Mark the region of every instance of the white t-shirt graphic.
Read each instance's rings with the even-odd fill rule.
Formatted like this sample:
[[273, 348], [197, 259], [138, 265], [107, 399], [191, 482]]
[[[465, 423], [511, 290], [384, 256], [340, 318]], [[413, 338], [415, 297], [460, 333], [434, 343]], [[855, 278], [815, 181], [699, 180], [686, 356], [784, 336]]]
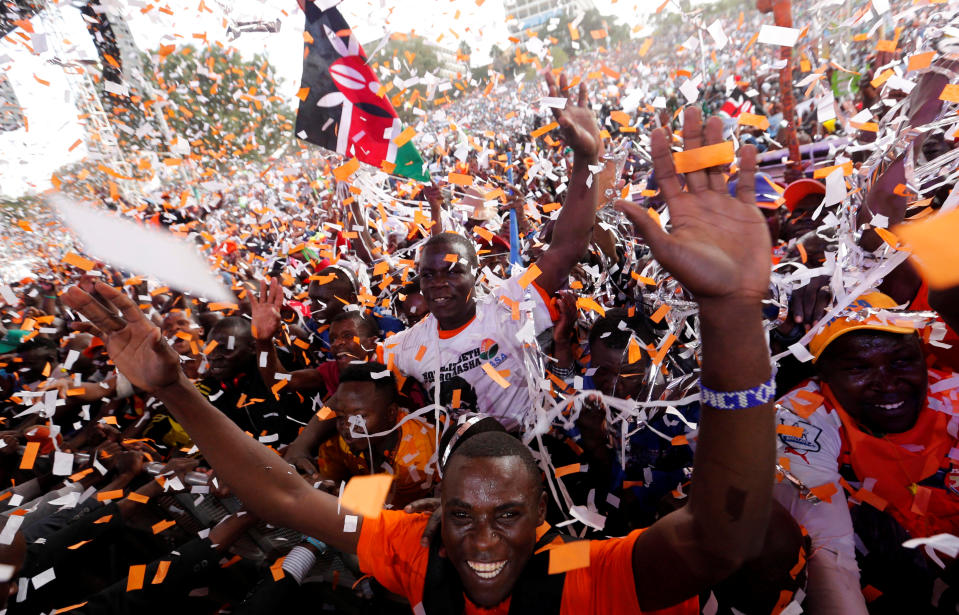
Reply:
[[[495, 289], [490, 295], [477, 299], [475, 317], [461, 329], [454, 332], [440, 332], [435, 317], [431, 314], [414, 326], [387, 339], [385, 343], [386, 357], [404, 374], [415, 378], [423, 384], [432, 400], [435, 376], [438, 368], [440, 375], [441, 404], [450, 409], [454, 417], [466, 412], [481, 412], [498, 418], [508, 430], [517, 430], [530, 405], [523, 354], [523, 339], [535, 344], [534, 337], [552, 325], [550, 311], [543, 299], [544, 292], [532, 283], [524, 290], [515, 275]], [[504, 388], [486, 371], [493, 368], [510, 385]], [[527, 313], [528, 308], [532, 310], [533, 318], [531, 323]], [[515, 305], [518, 319], [513, 319]]]

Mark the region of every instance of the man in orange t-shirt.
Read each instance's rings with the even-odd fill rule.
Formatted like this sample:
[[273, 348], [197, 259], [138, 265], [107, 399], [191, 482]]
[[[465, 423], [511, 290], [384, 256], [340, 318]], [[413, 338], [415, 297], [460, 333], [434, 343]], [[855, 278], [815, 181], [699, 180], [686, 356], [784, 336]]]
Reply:
[[[568, 564], [579, 567], [562, 574], [549, 575], [550, 548], [563, 544], [563, 539], [544, 522], [546, 501], [540, 471], [528, 448], [505, 431], [492, 431], [472, 436], [451, 454], [445, 466], [442, 536], [428, 547], [420, 542], [430, 515], [385, 511], [377, 518], [364, 518], [357, 549], [362, 571], [375, 577], [385, 588], [408, 599], [415, 613], [456, 613], [492, 615], [532, 612], [585, 615], [593, 613], [640, 613], [633, 567], [633, 551], [640, 529], [622, 538], [590, 541], [580, 561]], [[665, 612], [678, 615], [698, 614], [698, 600], [694, 596]]]

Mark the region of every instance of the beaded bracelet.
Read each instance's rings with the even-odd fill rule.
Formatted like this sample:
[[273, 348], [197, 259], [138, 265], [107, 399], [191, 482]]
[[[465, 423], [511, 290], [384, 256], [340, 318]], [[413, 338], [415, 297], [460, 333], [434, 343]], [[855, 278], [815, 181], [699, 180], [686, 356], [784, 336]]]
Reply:
[[746, 409], [762, 405], [774, 400], [776, 392], [775, 379], [776, 375], [774, 370], [768, 381], [750, 389], [745, 390], [724, 392], [710, 389], [700, 381], [700, 394], [702, 403], [717, 410], [737, 410]]

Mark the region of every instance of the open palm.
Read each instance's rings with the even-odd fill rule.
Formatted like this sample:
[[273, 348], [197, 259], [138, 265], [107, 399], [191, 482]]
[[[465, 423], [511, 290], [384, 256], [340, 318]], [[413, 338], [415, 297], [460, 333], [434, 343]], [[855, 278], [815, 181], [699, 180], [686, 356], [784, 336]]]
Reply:
[[259, 298], [251, 292], [250, 297], [253, 333], [257, 341], [269, 341], [275, 336], [281, 325], [281, 310], [283, 302], [283, 292], [278, 278], [273, 278], [267, 287], [266, 281], [261, 281]]
[[[552, 108], [551, 110], [559, 126], [566, 144], [576, 152], [590, 158], [596, 158], [601, 152], [602, 140], [595, 116], [589, 106], [585, 84], [580, 84], [577, 94], [569, 96], [566, 106], [562, 109]], [[558, 83], [551, 72], [547, 71], [545, 75], [548, 90], [550, 97], [558, 97], [563, 95], [570, 89], [565, 73], [560, 74]]]
[[63, 296], [63, 302], [89, 319], [99, 330], [109, 355], [121, 373], [137, 387], [150, 393], [176, 383], [182, 374], [177, 354], [163, 339], [160, 329], [149, 320], [128, 296], [99, 281], [94, 289], [107, 303], [102, 303], [78, 287], [72, 287]]
[[[738, 297], [762, 300], [768, 291], [771, 260], [771, 242], [767, 226], [755, 203], [756, 150], [750, 145], [740, 149], [740, 174], [736, 197], [729, 196], [721, 169], [717, 167], [686, 173], [686, 192], [682, 187], [674, 166], [667, 133], [663, 128], [652, 133], [652, 152], [655, 176], [669, 208], [671, 228], [668, 234], [641, 208], [629, 201], [617, 201], [617, 207], [627, 215], [651, 249], [655, 258], [700, 301], [719, 298]], [[722, 142], [722, 121], [717, 117], [710, 118], [704, 128], [699, 109], [689, 108], [685, 111], [684, 132], [685, 150]]]

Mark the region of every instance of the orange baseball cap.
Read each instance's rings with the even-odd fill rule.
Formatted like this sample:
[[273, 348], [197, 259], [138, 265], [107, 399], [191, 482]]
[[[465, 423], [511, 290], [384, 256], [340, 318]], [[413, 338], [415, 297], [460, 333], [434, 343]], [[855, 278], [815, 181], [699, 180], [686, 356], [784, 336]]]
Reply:
[[901, 322], [894, 324], [884, 321], [874, 314], [864, 314], [869, 309], [893, 309], [897, 307], [897, 303], [889, 296], [879, 292], [873, 292], [862, 295], [851, 304], [845, 317], [836, 317], [815, 335], [809, 344], [809, 350], [814, 355], [813, 362], [817, 361], [828, 345], [844, 334], [854, 331], [868, 329], [903, 334], [915, 333], [915, 327], [907, 325]]
[[782, 194], [787, 208], [791, 213], [802, 199], [811, 194], [826, 195], [826, 190], [825, 185], [814, 179], [803, 178], [790, 183]]

